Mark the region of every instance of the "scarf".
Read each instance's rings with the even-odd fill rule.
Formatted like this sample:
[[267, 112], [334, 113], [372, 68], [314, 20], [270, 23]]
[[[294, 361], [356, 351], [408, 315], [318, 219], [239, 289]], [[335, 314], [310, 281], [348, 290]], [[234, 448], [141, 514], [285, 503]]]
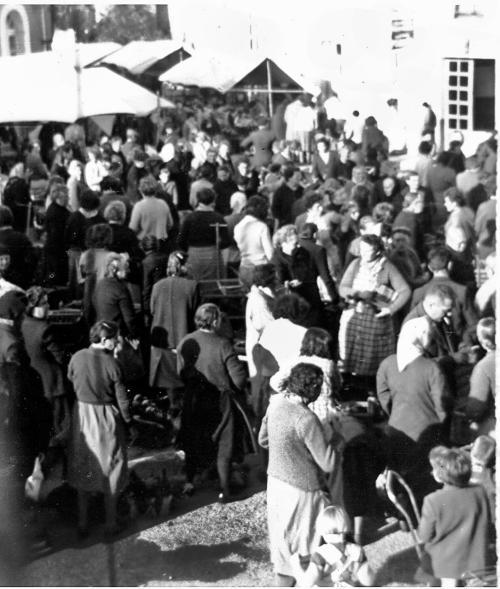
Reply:
[[408, 321], [402, 326], [397, 345], [397, 366], [400, 373], [410, 364], [419, 357], [424, 355], [425, 348], [430, 338], [431, 326], [428, 317], [417, 317]]
[[386, 261], [385, 256], [381, 256], [371, 261], [364, 261], [360, 260], [358, 271], [352, 285], [353, 291], [359, 291], [357, 292], [367, 291], [374, 292], [379, 285], [379, 275], [383, 268]]

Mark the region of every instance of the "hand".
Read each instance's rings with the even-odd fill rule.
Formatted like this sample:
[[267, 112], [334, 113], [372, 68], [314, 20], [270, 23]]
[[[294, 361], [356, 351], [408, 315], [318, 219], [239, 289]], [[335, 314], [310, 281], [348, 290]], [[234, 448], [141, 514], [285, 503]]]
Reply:
[[289, 281], [289, 286], [293, 288], [296, 288], [302, 284], [302, 282], [301, 281], [297, 279], [294, 279]]
[[389, 308], [387, 307], [383, 307], [375, 316], [376, 318], [380, 318], [391, 315], [391, 312]]
[[133, 349], [136, 350], [138, 349], [140, 343], [138, 339], [129, 339], [128, 342]]

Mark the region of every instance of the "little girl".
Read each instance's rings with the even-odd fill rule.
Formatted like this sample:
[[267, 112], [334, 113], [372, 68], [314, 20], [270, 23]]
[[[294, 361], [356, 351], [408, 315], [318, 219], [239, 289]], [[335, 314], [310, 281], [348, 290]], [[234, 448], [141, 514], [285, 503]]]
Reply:
[[425, 547], [426, 553], [420, 565], [425, 571], [440, 579], [442, 586], [457, 586], [457, 581], [465, 572], [483, 569], [487, 566], [489, 532], [492, 522], [487, 494], [482, 486], [469, 484], [471, 473], [471, 463], [469, 457], [462, 451], [439, 446], [432, 449], [429, 455], [429, 460], [432, 467], [432, 475], [437, 482], [443, 484], [443, 489], [427, 495], [423, 502], [421, 522], [419, 526], [419, 536]]
[[298, 553], [292, 556], [292, 566], [297, 586], [309, 587], [316, 586], [332, 586], [342, 581], [346, 582], [351, 585], [374, 586], [374, 574], [367, 561], [363, 549], [359, 545], [346, 541], [346, 536], [349, 526], [349, 519], [346, 513], [341, 507], [333, 506], [328, 506], [320, 513], [316, 524], [318, 530], [325, 544], [320, 545], [312, 555], [307, 568], [304, 572]]

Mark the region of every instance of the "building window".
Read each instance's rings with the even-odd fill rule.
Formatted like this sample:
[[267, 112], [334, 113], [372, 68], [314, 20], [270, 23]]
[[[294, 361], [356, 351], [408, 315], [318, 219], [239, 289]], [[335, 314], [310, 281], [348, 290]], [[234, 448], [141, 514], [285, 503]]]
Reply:
[[476, 131], [492, 131], [495, 127], [495, 60], [447, 59], [445, 66], [445, 76], [448, 88], [445, 95], [447, 99], [446, 110], [446, 125], [449, 130]]
[[17, 11], [13, 10], [8, 13], [6, 21], [8, 41], [9, 53], [12, 56], [23, 54], [25, 53], [25, 37], [23, 23], [20, 15]]
[[[470, 93], [468, 89], [472, 87], [472, 80], [471, 69], [467, 60], [453, 59], [449, 59], [446, 64], [447, 79], [448, 81], [446, 120], [448, 129], [453, 129], [468, 130], [472, 128], [471, 111], [471, 106], [469, 98]], [[460, 75], [456, 75], [459, 71]]]
[[10, 55], [13, 56], [31, 52], [31, 44], [28, 14], [24, 5], [0, 5], [0, 54], [6, 56]]
[[473, 97], [473, 124], [474, 130], [478, 130], [491, 131], [495, 129], [495, 60], [474, 60], [474, 74]]

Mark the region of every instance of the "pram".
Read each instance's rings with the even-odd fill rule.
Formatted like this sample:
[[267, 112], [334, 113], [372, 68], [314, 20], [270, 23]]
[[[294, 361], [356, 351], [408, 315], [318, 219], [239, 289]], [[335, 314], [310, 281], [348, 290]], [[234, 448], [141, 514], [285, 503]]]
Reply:
[[[422, 543], [418, 535], [418, 526], [420, 522], [420, 513], [413, 491], [401, 475], [394, 471], [387, 468], [378, 476], [376, 482], [377, 493], [384, 503], [390, 504], [392, 509], [395, 508], [400, 524], [401, 529], [411, 533], [419, 560], [423, 554]], [[495, 513], [494, 506], [495, 499], [494, 468], [495, 440], [488, 436], [479, 436], [472, 444], [462, 447], [463, 451], [470, 453], [472, 468], [471, 483], [484, 485], [489, 497], [493, 515]], [[496, 567], [492, 566], [481, 570], [473, 571], [468, 571], [462, 575], [461, 583], [465, 586], [477, 587], [482, 586], [497, 586]]]

